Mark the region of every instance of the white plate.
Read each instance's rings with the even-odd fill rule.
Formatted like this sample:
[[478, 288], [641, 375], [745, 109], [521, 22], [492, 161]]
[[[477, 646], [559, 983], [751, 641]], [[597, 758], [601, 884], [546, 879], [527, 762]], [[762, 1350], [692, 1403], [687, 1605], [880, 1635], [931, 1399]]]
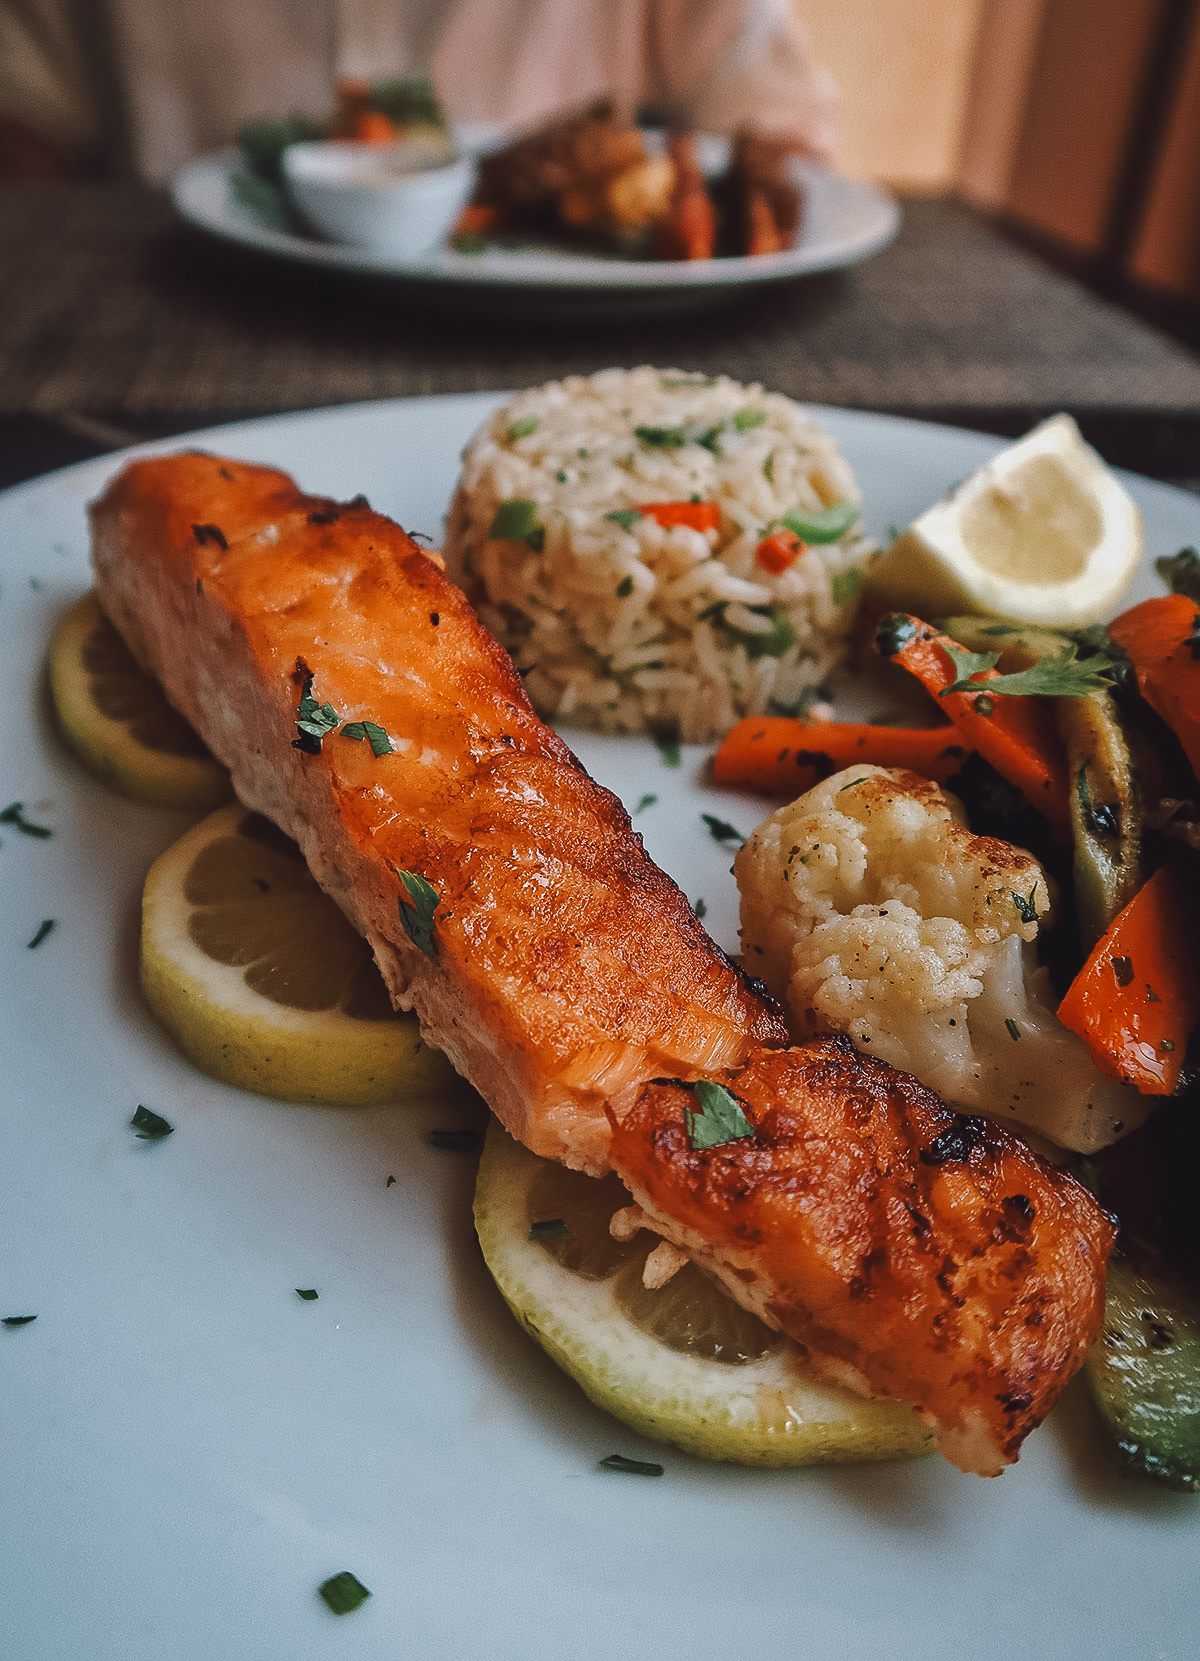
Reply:
[[[646, 1445], [593, 1408], [516, 1328], [480, 1266], [470, 1221], [471, 1157], [432, 1150], [426, 1134], [463, 1116], [439, 1105], [364, 1111], [290, 1107], [216, 1085], [184, 1063], [138, 1002], [134, 961], [138, 897], [145, 867], [183, 828], [182, 817], [129, 805], [88, 780], [53, 736], [43, 704], [42, 661], [55, 617], [88, 584], [84, 507], [121, 458], [105, 458], [20, 487], [0, 498], [0, 639], [6, 687], [1, 794], [55, 834], [38, 841], [0, 825], [0, 1315], [37, 1314], [33, 1324], [0, 1330], [0, 1650], [14, 1661], [300, 1661], [328, 1655], [430, 1661], [615, 1658], [960, 1661], [1192, 1658], [1200, 1623], [1198, 1500], [1156, 1491], [1116, 1474], [1077, 1387], [1004, 1478], [984, 1483], [935, 1460], [876, 1468], [760, 1473], [710, 1466]], [[309, 490], [368, 497], [411, 529], [437, 533], [463, 442], [496, 400], [470, 396], [359, 406], [234, 426], [204, 435], [204, 447], [287, 466]], [[696, 750], [673, 772], [648, 743], [580, 741], [584, 761], [630, 803], [658, 795], [636, 820], [649, 845], [731, 945], [734, 915], [728, 860], [698, 820], [703, 808], [748, 829], [764, 804], [707, 790]], [[997, 447], [986, 437], [879, 417], [831, 412], [825, 418], [860, 474], [873, 531], [908, 518]], [[1137, 479], [1153, 555], [1200, 541], [1200, 501]], [[339, 1622], [316, 1597], [320, 1581], [346, 1568], [372, 1589], [371, 1601]], [[662, 1458], [662, 1480], [604, 1475], [596, 1462], [612, 1451]], [[137, 1141], [127, 1123], [139, 1102], [168, 1117], [176, 1133], [161, 1144]], [[27, 944], [47, 917], [58, 926], [34, 951]]]
[[879, 250], [895, 236], [901, 218], [895, 201], [876, 183], [842, 177], [808, 163], [795, 164], [806, 189], [806, 210], [796, 246], [779, 254], [688, 262], [622, 260], [541, 247], [524, 249], [492, 246], [474, 256], [448, 249], [422, 258], [403, 259], [270, 229], [236, 195], [232, 182], [239, 164], [236, 150], [195, 159], [181, 170], [172, 184], [173, 201], [181, 215], [195, 225], [225, 239], [309, 265], [356, 273], [401, 279], [438, 288], [561, 291], [631, 303], [655, 295], [676, 301], [717, 296], [750, 284], [769, 283], [852, 264]]

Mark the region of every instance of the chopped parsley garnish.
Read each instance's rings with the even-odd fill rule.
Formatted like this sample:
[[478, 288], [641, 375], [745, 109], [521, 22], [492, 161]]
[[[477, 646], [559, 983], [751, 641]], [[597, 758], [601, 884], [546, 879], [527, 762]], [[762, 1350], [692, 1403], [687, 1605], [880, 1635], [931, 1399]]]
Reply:
[[478, 1147], [481, 1140], [480, 1132], [472, 1129], [435, 1129], [430, 1130], [428, 1139], [431, 1146], [439, 1150], [452, 1151], [470, 1151]]
[[201, 547], [211, 542], [215, 544], [223, 551], [227, 549], [228, 543], [223, 531], [217, 525], [210, 523], [192, 525], [193, 536]]
[[320, 1295], [315, 1288], [295, 1288], [296, 1294], [301, 1300], [308, 1301], [316, 1301]]
[[633, 815], [635, 816], [647, 808], [656, 804], [659, 798], [656, 794], [648, 793], [642, 796], [633, 810]]
[[173, 1134], [174, 1128], [166, 1119], [143, 1105], [139, 1104], [129, 1123], [136, 1133], [138, 1139], [149, 1140], [161, 1140]]
[[1038, 918], [1036, 899], [1037, 882], [1035, 882], [1028, 896], [1023, 895], [1015, 891], [1010, 891], [1015, 906], [1021, 921], [1025, 923], [1036, 922]]
[[832, 580], [831, 593], [834, 604], [839, 607], [850, 604], [857, 599], [863, 583], [863, 570], [857, 566], [835, 573]]
[[862, 783], [867, 782], [868, 776], [862, 775], [849, 781], [840, 787], [838, 793], [841, 793]]
[[511, 424], [507, 432], [507, 440], [511, 443], [536, 432], [540, 425], [540, 417], [530, 415], [519, 419]]
[[340, 718], [333, 706], [329, 703], [318, 704], [312, 695], [313, 676], [309, 675], [304, 681], [299, 705], [296, 710], [296, 725], [301, 737], [293, 741], [293, 746], [307, 754], [320, 755], [322, 739], [337, 728]]
[[744, 845], [747, 838], [731, 824], [711, 814], [702, 813], [701, 817], [713, 839], [724, 847], [736, 849]]
[[1020, 1028], [1014, 1018], [1009, 1017], [1005, 1019], [1004, 1025], [1011, 1039], [1018, 1041], [1021, 1036]]
[[21, 834], [38, 839], [48, 839], [54, 834], [50, 828], [31, 822], [25, 816], [22, 802], [13, 802], [0, 811], [0, 824], [9, 825]]
[[915, 620], [903, 613], [892, 612], [884, 615], [877, 627], [875, 638], [875, 645], [880, 654], [886, 658], [895, 656], [916, 637], [918, 626]]
[[701, 920], [707, 915], [707, 905], [703, 897], [698, 897], [694, 905], [693, 910], [696, 917]]
[[661, 1477], [664, 1473], [664, 1467], [660, 1463], [634, 1459], [614, 1452], [599, 1461], [599, 1469], [613, 1472], [651, 1477]]
[[681, 447], [689, 441], [688, 435], [683, 427], [659, 427], [640, 425], [634, 428], [636, 438], [650, 447], [670, 448]]
[[515, 498], [501, 502], [497, 508], [488, 532], [489, 537], [507, 540], [527, 540], [538, 528], [538, 504], [530, 499]]
[[393, 752], [393, 747], [385, 730], [375, 722], [364, 720], [346, 723], [341, 729], [340, 735], [351, 739], [368, 741], [374, 755], [379, 757]]
[[24, 1315], [12, 1315], [3, 1317], [0, 1322], [5, 1327], [14, 1328], [30, 1324], [38, 1319], [35, 1314], [26, 1314]]
[[27, 949], [36, 949], [46, 939], [56, 926], [56, 919], [46, 919], [41, 922], [32, 938], [27, 943]]
[[748, 608], [769, 619], [771, 627], [763, 631], [753, 631], [738, 629], [723, 619], [720, 626], [743, 647], [748, 660], [757, 661], [765, 657], [781, 658], [795, 642], [796, 636], [794, 627], [786, 616], [774, 612], [767, 608]]
[[1072, 642], [1057, 655], [1040, 659], [1025, 669], [993, 678], [981, 685], [970, 679], [973, 675], [993, 669], [1000, 653], [977, 653], [968, 651], [949, 640], [943, 638], [940, 643], [953, 663], [958, 678], [938, 695], [986, 692], [986, 696], [1083, 696], [1109, 688], [1116, 667], [1111, 658], [1098, 654], [1081, 661], [1077, 657], [1077, 648]]
[[635, 508], [615, 510], [604, 515], [606, 520], [617, 524], [627, 531], [631, 526], [644, 517], [642, 510]]
[[536, 1221], [531, 1223], [528, 1239], [533, 1242], [563, 1237], [567, 1235], [569, 1231], [568, 1226], [565, 1220], [556, 1218]]
[[681, 743], [678, 724], [674, 719], [659, 721], [648, 722], [649, 733], [659, 751], [663, 764], [669, 767], [676, 768], [681, 765]]
[[354, 1611], [371, 1596], [370, 1591], [349, 1571], [342, 1571], [323, 1582], [318, 1589], [321, 1597], [333, 1613], [340, 1616]]
[[782, 517], [781, 523], [807, 543], [820, 545], [837, 541], [859, 520], [861, 511], [857, 504], [844, 499], [830, 507], [822, 509], [797, 508], [789, 510]]
[[764, 424], [767, 418], [765, 411], [758, 409], [748, 408], [735, 412], [732, 418], [733, 425], [737, 431], [750, 430]]
[[701, 1079], [694, 1085], [694, 1095], [699, 1107], [684, 1109], [685, 1128], [693, 1151], [700, 1151], [754, 1135], [754, 1128], [747, 1119], [738, 1100], [728, 1089], [712, 1081]]
[[634, 432], [639, 441], [651, 448], [680, 448], [694, 442], [716, 454], [719, 448], [720, 426], [704, 427], [696, 422], [690, 422], [682, 426], [674, 427], [636, 426]]
[[423, 953], [432, 957], [435, 953], [433, 934], [434, 916], [440, 901], [437, 891], [420, 874], [400, 870], [398, 874], [411, 903], [407, 905], [402, 897], [399, 902], [400, 921], [413, 942]]
[[632, 577], [628, 575], [619, 582], [615, 591], [618, 598], [627, 598], [633, 593], [634, 587], [634, 581]]

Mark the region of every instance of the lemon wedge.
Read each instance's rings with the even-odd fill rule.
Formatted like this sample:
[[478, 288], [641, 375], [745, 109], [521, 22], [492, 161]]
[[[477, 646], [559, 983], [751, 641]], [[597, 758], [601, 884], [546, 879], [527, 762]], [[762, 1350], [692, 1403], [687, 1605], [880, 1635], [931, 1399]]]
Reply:
[[870, 592], [887, 608], [910, 611], [930, 619], [956, 612], [980, 612], [1052, 627], [1077, 627], [1101, 620], [1118, 606], [1143, 555], [1141, 512], [1116, 476], [1083, 440], [1073, 419], [1060, 415], [1047, 420], [1000, 453], [913, 522], [871, 566], [867, 579]]
[[517, 1320], [597, 1405], [649, 1439], [668, 1442], [702, 1458], [759, 1466], [794, 1466], [914, 1457], [928, 1450], [931, 1438], [908, 1405], [892, 1401], [868, 1401], [814, 1383], [800, 1371], [798, 1348], [737, 1305], [690, 1263], [655, 1291], [643, 1286], [643, 1265], [658, 1237], [640, 1231], [629, 1242], [614, 1241], [607, 1226], [613, 1213], [631, 1202], [615, 1175], [598, 1180], [536, 1157], [493, 1122], [488, 1133], [477, 1182], [474, 1217], [485, 1261]]
[[234, 803], [211, 814], [160, 856], [149, 872], [142, 897], [141, 970], [142, 990], [152, 1011], [199, 1069], [227, 1083], [285, 1100], [366, 1106], [465, 1088], [446, 1060], [422, 1041], [416, 1018], [395, 1013], [367, 945], [313, 879], [298, 849], [272, 823]]
[[152, 805], [206, 811], [229, 799], [232, 792], [228, 772], [213, 759], [191, 727], [167, 702], [156, 680], [144, 673], [104, 614], [93, 590], [88, 592], [63, 615], [52, 637], [49, 655], [49, 677], [52, 700], [62, 733], [81, 760], [106, 783], [124, 795]]

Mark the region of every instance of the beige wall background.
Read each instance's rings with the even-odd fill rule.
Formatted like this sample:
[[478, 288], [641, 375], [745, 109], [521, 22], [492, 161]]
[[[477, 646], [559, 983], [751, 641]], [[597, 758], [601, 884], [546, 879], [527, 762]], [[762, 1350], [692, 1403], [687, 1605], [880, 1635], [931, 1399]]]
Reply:
[[792, 0], [812, 39], [815, 54], [835, 75], [843, 88], [842, 135], [836, 159], [840, 171], [877, 177], [906, 190], [936, 194], [956, 184], [976, 45], [986, 0]]
[[[842, 137], [834, 162], [845, 173], [873, 176], [909, 193], [950, 193], [1023, 224], [1076, 257], [1098, 259], [1135, 284], [1200, 305], [1200, 11], [1181, 12], [1166, 0], [791, 0], [812, 38], [815, 55], [836, 74], [843, 91]], [[1148, 141], [1142, 89], [1152, 65], [1154, 83], [1165, 89], [1160, 133]], [[1177, 79], [1163, 81], [1164, 63], [1177, 65]]]

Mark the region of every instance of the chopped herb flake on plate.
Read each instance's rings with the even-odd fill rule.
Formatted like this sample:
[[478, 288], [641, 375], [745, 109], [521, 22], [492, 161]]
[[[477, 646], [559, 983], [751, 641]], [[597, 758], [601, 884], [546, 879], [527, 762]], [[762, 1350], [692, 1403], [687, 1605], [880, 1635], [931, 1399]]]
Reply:
[[143, 1105], [139, 1104], [129, 1123], [135, 1131], [138, 1138], [144, 1140], [161, 1140], [173, 1134], [174, 1128], [167, 1120]]
[[370, 1591], [350, 1571], [342, 1571], [323, 1582], [319, 1588], [319, 1595], [335, 1615], [343, 1615], [353, 1612], [372, 1595]]

